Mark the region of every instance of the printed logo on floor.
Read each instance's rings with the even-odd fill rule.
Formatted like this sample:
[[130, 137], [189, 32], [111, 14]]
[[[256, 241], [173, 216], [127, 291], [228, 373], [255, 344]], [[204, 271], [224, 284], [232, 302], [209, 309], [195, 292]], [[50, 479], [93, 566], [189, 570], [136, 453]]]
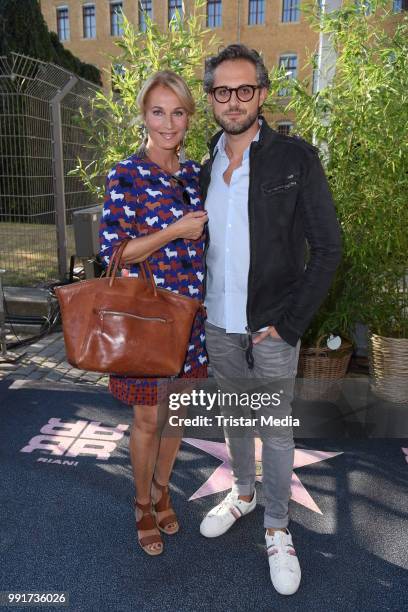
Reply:
[[[114, 427], [103, 426], [99, 421], [78, 420], [73, 422], [67, 422], [57, 418], [50, 418], [47, 424], [40, 429], [40, 434], [33, 437], [19, 452], [28, 453], [39, 452], [43, 454], [51, 455], [51, 457], [39, 457], [36, 462], [73, 466], [78, 465], [78, 461], [71, 459], [81, 456], [91, 456], [99, 460], [107, 461], [115, 450], [119, 441], [123, 438], [125, 431], [129, 428], [129, 424], [119, 424]], [[62, 459], [54, 457], [64, 457]]]

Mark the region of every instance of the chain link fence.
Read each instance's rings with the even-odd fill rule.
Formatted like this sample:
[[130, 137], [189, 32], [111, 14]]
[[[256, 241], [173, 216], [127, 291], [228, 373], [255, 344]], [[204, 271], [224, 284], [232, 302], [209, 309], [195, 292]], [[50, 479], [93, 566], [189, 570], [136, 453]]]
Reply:
[[66, 276], [69, 256], [75, 253], [72, 225], [72, 215], [75, 210], [95, 205], [94, 198], [85, 188], [79, 177], [69, 175], [79, 156], [85, 166], [92, 161], [92, 151], [87, 148], [86, 135], [78, 122], [79, 108], [87, 115], [91, 113], [91, 102], [98, 87], [55, 65], [16, 54], [0, 57], [0, 268], [7, 270], [3, 282], [8, 285], [40, 285], [48, 281], [60, 279]]

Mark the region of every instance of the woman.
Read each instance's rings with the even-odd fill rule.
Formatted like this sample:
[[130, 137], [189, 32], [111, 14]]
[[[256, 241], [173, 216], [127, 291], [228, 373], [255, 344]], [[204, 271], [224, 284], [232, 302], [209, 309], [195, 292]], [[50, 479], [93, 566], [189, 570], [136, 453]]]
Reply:
[[[192, 95], [183, 79], [171, 71], [159, 71], [146, 81], [139, 94], [137, 100], [147, 133], [143, 146], [137, 152], [115, 166], [108, 174], [105, 200], [100, 231], [102, 256], [107, 264], [115, 247], [124, 239], [132, 238], [124, 249], [123, 261], [127, 268], [121, 272], [138, 276], [138, 263], [148, 259], [156, 283], [159, 287], [202, 299], [203, 286], [203, 230], [208, 217], [203, 210], [199, 194], [198, 181], [199, 166], [196, 162], [182, 160], [178, 155], [188, 127], [188, 122], [195, 109]], [[130, 452], [136, 491], [135, 510], [139, 544], [148, 555], [158, 555], [164, 550], [160, 532], [173, 535], [180, 529], [169, 498], [168, 484], [173, 465], [181, 440], [180, 434], [161, 438], [163, 421], [159, 406], [158, 380], [153, 378], [137, 379], [111, 375], [109, 387], [114, 396], [133, 407], [134, 415], [130, 438]], [[207, 377], [203, 314], [200, 309], [194, 322], [184, 365], [179, 376], [200, 378]]]

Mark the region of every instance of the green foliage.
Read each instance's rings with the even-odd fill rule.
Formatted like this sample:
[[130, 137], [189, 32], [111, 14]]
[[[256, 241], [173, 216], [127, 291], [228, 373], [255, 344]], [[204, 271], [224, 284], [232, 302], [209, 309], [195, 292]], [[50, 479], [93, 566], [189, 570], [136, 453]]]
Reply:
[[39, 59], [46, 61], [51, 61], [52, 55], [52, 47], [49, 40], [49, 34], [48, 29], [43, 17], [37, 0], [0, 0], [0, 55], [6, 55], [12, 52], [18, 52]]
[[357, 321], [368, 323], [373, 331], [387, 336], [408, 337], [408, 286], [406, 281], [408, 245], [408, 208], [407, 204], [408, 182], [408, 16], [401, 16], [395, 30], [390, 34], [383, 28], [389, 23], [390, 15], [385, 9], [390, 3], [372, 0], [374, 18], [368, 18], [351, 4], [328, 15], [320, 23], [320, 29], [331, 35], [337, 54], [336, 75], [331, 86], [315, 94], [310, 93], [309, 83], [297, 81], [288, 82], [292, 96], [286, 109], [296, 112], [297, 132], [320, 144], [343, 233], [344, 251], [343, 260], [327, 300], [318, 314], [307, 337], [313, 343], [320, 334], [332, 331], [346, 335]]
[[115, 42], [121, 53], [111, 57], [112, 65], [112, 91], [106, 92], [102, 91], [98, 92], [93, 104], [93, 120], [89, 122], [89, 117], [82, 116], [81, 124], [88, 132], [88, 145], [94, 152], [94, 163], [85, 167], [79, 159], [78, 166], [74, 172], [80, 176], [86, 185], [96, 196], [101, 197], [104, 191], [99, 179], [116, 163], [138, 149], [142, 139], [141, 122], [136, 99], [143, 83], [151, 74], [159, 70], [168, 69], [172, 70], [184, 78], [191, 90], [196, 103], [196, 112], [190, 124], [186, 139], [186, 153], [189, 158], [200, 161], [207, 151], [207, 141], [214, 131], [215, 125], [211, 114], [207, 107], [205, 95], [202, 88], [201, 77], [205, 56], [215, 50], [215, 36], [209, 37], [209, 30], [203, 28], [205, 1], [198, 0], [191, 15], [182, 17], [177, 12], [165, 31], [161, 31], [146, 14], [146, 32], [138, 32], [124, 15], [123, 24], [123, 36]]
[[60, 41], [57, 34], [53, 32], [48, 32], [53, 49], [53, 56], [51, 60], [54, 63], [87, 80], [97, 84], [98, 85], [102, 85], [101, 74], [100, 70], [95, 66], [91, 64], [85, 63], [80, 60], [64, 47]]
[[[210, 30], [204, 28], [206, 3], [204, 0], [196, 0], [191, 14], [181, 17], [178, 12], [164, 32], [146, 15], [146, 32], [138, 32], [124, 15], [123, 36], [115, 42], [121, 51], [120, 55], [111, 56], [112, 92], [98, 92], [93, 105], [94, 117], [90, 123], [89, 117], [82, 116], [81, 125], [87, 130], [89, 146], [94, 152], [94, 162], [86, 167], [79, 159], [75, 173], [79, 175], [87, 187], [98, 197], [103, 196], [103, 187], [100, 180], [115, 163], [124, 158], [140, 146], [142, 138], [141, 127], [142, 123], [136, 101], [137, 95], [144, 81], [153, 73], [159, 70], [168, 69], [172, 70], [184, 78], [191, 90], [196, 103], [196, 112], [191, 121], [186, 140], [186, 152], [188, 157], [200, 161], [206, 155], [208, 141], [218, 128], [215, 123], [202, 88], [202, 79], [205, 57], [217, 52], [219, 43], [214, 36], [210, 36]], [[264, 110], [268, 112], [276, 109], [272, 94], [264, 104]], [[273, 74], [273, 90], [278, 88], [282, 78]]]
[[49, 31], [40, 9], [38, 0], [0, 0], [0, 55], [7, 55], [12, 52], [18, 53], [47, 62], [51, 62], [101, 86], [101, 77], [99, 69], [92, 65], [84, 63], [63, 47], [56, 33]]

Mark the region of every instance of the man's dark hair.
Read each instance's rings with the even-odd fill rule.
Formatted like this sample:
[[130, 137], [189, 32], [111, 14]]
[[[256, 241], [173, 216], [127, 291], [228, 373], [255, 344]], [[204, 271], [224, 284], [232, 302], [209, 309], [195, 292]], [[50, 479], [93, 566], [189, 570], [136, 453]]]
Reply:
[[270, 83], [268, 72], [261, 56], [257, 51], [242, 44], [232, 44], [222, 49], [216, 56], [215, 55], [205, 60], [205, 70], [203, 82], [204, 91], [208, 93], [212, 90], [214, 83], [214, 73], [216, 68], [223, 62], [229, 60], [237, 60], [242, 59], [250, 61], [256, 67], [257, 81], [258, 86], [269, 89]]

